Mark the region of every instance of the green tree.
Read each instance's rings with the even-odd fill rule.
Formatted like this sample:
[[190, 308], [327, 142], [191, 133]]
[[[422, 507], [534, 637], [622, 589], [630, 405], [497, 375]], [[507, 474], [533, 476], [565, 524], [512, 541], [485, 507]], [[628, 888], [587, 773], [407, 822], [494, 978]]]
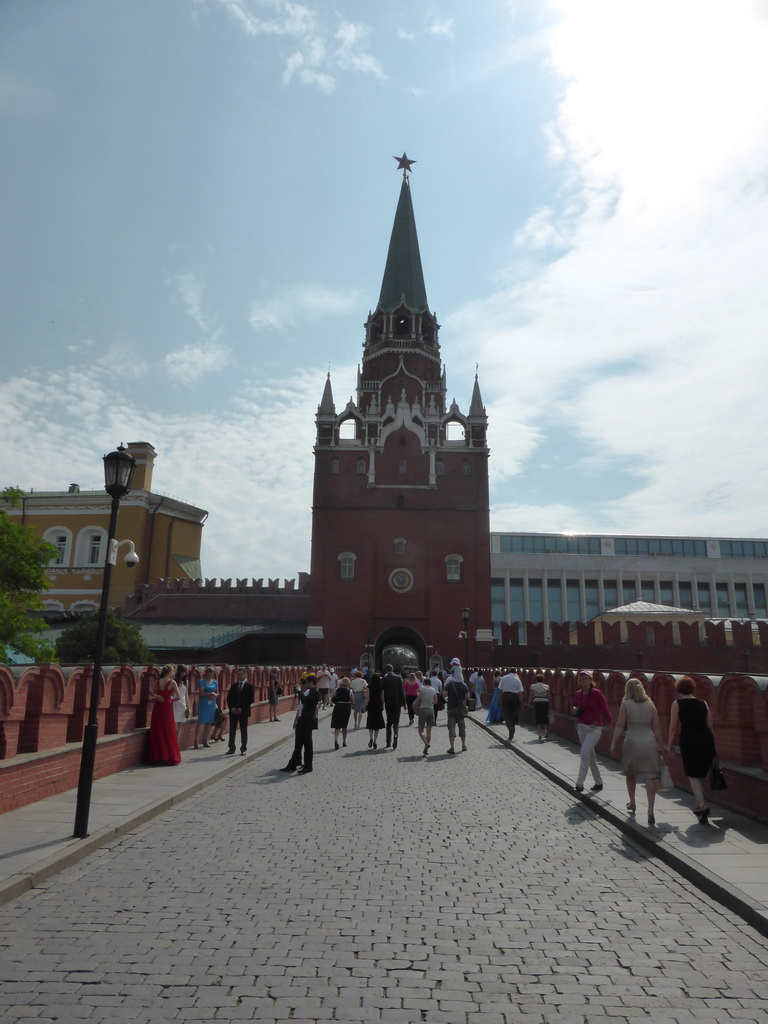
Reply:
[[0, 492], [0, 585], [0, 661], [8, 660], [11, 648], [39, 662], [48, 662], [54, 657], [52, 644], [34, 635], [44, 630], [46, 623], [30, 614], [44, 609], [40, 594], [48, 589], [49, 584], [44, 571], [48, 563], [59, 554], [55, 546], [43, 540], [31, 528], [17, 524], [8, 513], [8, 507], [20, 507], [23, 492], [18, 488], [6, 488]]
[[[107, 615], [105, 641], [103, 659], [103, 664], [151, 664], [154, 660], [153, 652], [144, 644], [141, 634], [140, 627], [135, 623], [117, 617], [109, 610]], [[92, 663], [95, 655], [96, 638], [98, 623], [98, 614], [92, 614], [82, 618], [79, 622], [63, 632], [56, 641], [56, 656], [58, 661], [68, 664], [79, 663]]]

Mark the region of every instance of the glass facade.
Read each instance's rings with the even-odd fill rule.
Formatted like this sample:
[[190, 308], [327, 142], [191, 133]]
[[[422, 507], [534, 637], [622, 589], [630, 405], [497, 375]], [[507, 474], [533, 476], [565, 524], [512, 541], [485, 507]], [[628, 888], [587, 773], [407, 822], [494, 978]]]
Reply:
[[720, 553], [722, 558], [756, 558], [763, 559], [768, 558], [768, 542], [764, 541], [720, 541]]
[[[728, 566], [727, 559], [768, 559], [768, 541], [610, 537], [545, 534], [493, 534], [492, 559], [496, 575], [492, 582], [492, 614], [496, 636], [499, 622], [538, 623], [587, 622], [604, 612], [639, 600], [696, 611], [707, 617], [728, 619], [768, 618], [768, 566]], [[644, 556], [673, 556], [690, 559], [689, 565], [641, 561]], [[583, 557], [557, 563], [547, 559], [547, 555], [577, 555]], [[617, 556], [639, 559], [634, 563], [610, 561]], [[505, 582], [507, 571], [516, 573]]]
[[698, 610], [708, 615], [712, 615], [712, 605], [710, 587], [709, 583], [697, 583]]
[[501, 535], [500, 537], [500, 551], [505, 552], [545, 554], [601, 554], [601, 549], [600, 537], [573, 537], [561, 535]]
[[529, 579], [528, 584], [529, 612], [527, 617], [529, 621], [538, 623], [544, 620], [543, 589], [541, 579]]
[[572, 622], [582, 621], [581, 620], [580, 580], [566, 580], [566, 599], [567, 621]]
[[632, 556], [648, 556], [659, 555], [685, 557], [707, 557], [706, 544], [704, 540], [661, 538], [623, 538], [614, 538], [614, 549], [616, 555]]
[[559, 581], [549, 580], [547, 584], [547, 593], [548, 613], [549, 621], [559, 623], [563, 621], [563, 612], [562, 589]]

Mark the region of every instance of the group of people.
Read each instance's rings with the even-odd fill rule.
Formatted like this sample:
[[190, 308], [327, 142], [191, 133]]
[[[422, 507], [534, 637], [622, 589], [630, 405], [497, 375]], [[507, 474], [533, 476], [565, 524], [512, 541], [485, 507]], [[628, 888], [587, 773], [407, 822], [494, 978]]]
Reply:
[[[337, 681], [335, 687], [329, 689], [328, 704], [332, 705], [331, 726], [334, 733], [334, 750], [347, 746], [349, 724], [354, 714], [354, 729], [362, 728], [363, 714], [369, 735], [368, 749], [377, 750], [380, 731], [385, 730], [385, 748], [397, 750], [402, 712], [406, 712], [410, 725], [416, 722], [425, 758], [430, 750], [433, 730], [439, 711], [445, 708], [449, 744], [448, 755], [455, 755], [457, 737], [461, 744], [460, 751], [467, 751], [465, 718], [469, 712], [470, 686], [465, 682], [459, 659], [454, 658], [444, 679], [436, 669], [429, 678], [419, 671], [397, 673], [391, 664], [385, 665], [383, 674], [372, 672], [367, 679], [359, 668]], [[307, 672], [298, 688], [298, 706], [294, 723], [295, 738], [293, 754], [282, 771], [306, 774], [313, 770], [313, 732], [319, 727], [319, 710], [326, 702], [319, 686], [321, 675]]]
[[[611, 754], [616, 758], [624, 734], [621, 759], [628, 795], [627, 811], [635, 816], [637, 783], [641, 782], [646, 789], [648, 825], [655, 825], [655, 799], [662, 777], [667, 771], [666, 758], [678, 736], [684, 772], [688, 778], [695, 801], [694, 812], [702, 823], [707, 823], [710, 812], [705, 800], [704, 785], [717, 755], [711, 711], [707, 703], [695, 696], [695, 679], [686, 675], [676, 683], [676, 699], [672, 705], [666, 747], [662, 736], [658, 712], [640, 680], [631, 678], [627, 681], [611, 742]], [[583, 793], [588, 773], [593, 777], [591, 792], [601, 792], [604, 785], [595, 751], [604, 727], [612, 725], [612, 717], [605, 696], [595, 685], [592, 672], [583, 668], [578, 675], [578, 688], [572, 701], [571, 714], [578, 719], [576, 727], [580, 750], [579, 766], [574, 791]], [[507, 727], [509, 740], [513, 740], [520, 710], [526, 700], [523, 683], [516, 671], [512, 669], [503, 676], [500, 672], [494, 679], [494, 692], [487, 719], [492, 724], [503, 721]], [[544, 681], [544, 673], [537, 672], [527, 696], [527, 704], [532, 707], [540, 741], [548, 740], [548, 726], [553, 716], [550, 688]]]
[[[313, 771], [313, 731], [318, 727], [320, 707], [332, 707], [331, 723], [335, 750], [347, 746], [350, 721], [359, 730], [365, 717], [369, 749], [378, 749], [380, 731], [385, 730], [385, 748], [397, 749], [401, 717], [404, 710], [411, 726], [416, 722], [424, 757], [428, 756], [439, 711], [445, 708], [450, 755], [467, 749], [465, 720], [471, 706], [481, 708], [484, 678], [476, 671], [466, 684], [459, 658], [453, 658], [446, 674], [435, 668], [429, 677], [416, 670], [398, 674], [390, 664], [366, 677], [359, 668], [342, 678], [324, 664], [315, 672], [308, 668], [294, 692], [297, 699], [294, 752], [283, 771]], [[678, 735], [683, 766], [695, 799], [694, 814], [705, 824], [710, 814], [703, 788], [716, 757], [712, 714], [707, 703], [695, 696], [695, 680], [687, 675], [677, 682], [665, 748], [657, 710], [639, 679], [628, 679], [611, 741], [611, 754], [617, 757], [622, 735], [621, 770], [626, 780], [629, 814], [635, 815], [637, 783], [645, 785], [648, 825], [655, 825], [655, 799], [666, 764], [665, 759]], [[194, 749], [224, 740], [224, 727], [229, 721], [228, 755], [236, 754], [239, 733], [240, 754], [247, 752], [248, 724], [255, 689], [241, 666], [226, 695], [227, 716], [218, 707], [219, 690], [213, 667], [207, 665], [198, 684], [198, 705]], [[151, 687], [149, 699], [153, 706], [147, 759], [149, 764], [178, 765], [181, 761], [178, 739], [181, 724], [191, 715], [186, 666], [167, 664]], [[605, 695], [596, 687], [591, 671], [582, 668], [572, 704], [580, 750], [579, 765], [574, 791], [583, 793], [589, 772], [593, 777], [592, 793], [605, 788], [595, 750], [604, 728], [613, 723]], [[521, 708], [526, 704], [532, 708], [540, 742], [546, 742], [553, 713], [550, 688], [539, 671], [527, 694], [516, 669], [494, 676], [494, 689], [486, 720], [492, 724], [504, 721], [510, 741], [514, 740]], [[271, 670], [268, 689], [269, 721], [278, 721], [277, 704], [283, 692], [276, 669]]]
[[[236, 678], [227, 692], [226, 699], [227, 715], [219, 706], [220, 693], [213, 666], [205, 666], [197, 687], [198, 693], [197, 719], [194, 738], [194, 749], [209, 748], [213, 742], [225, 742], [225, 729], [229, 723], [227, 756], [237, 753], [238, 735], [241, 756], [247, 752], [248, 725], [255, 696], [254, 685], [248, 680], [246, 668], [241, 666], [236, 669]], [[153, 707], [149, 736], [147, 759], [149, 764], [171, 766], [179, 764], [181, 759], [178, 739], [182, 723], [191, 716], [191, 701], [187, 683], [188, 666], [167, 664], [150, 687], [149, 700]], [[278, 721], [277, 706], [283, 692], [277, 670], [270, 671], [268, 686], [269, 721]]]

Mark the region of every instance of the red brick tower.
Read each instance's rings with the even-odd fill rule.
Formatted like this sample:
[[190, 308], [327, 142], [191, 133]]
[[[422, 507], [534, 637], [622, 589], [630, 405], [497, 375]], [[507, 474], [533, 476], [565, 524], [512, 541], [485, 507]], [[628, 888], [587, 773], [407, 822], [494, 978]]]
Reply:
[[491, 663], [490, 566], [487, 419], [476, 376], [468, 413], [464, 414], [454, 400], [447, 403], [446, 379], [441, 360], [436, 317], [428, 308], [405, 159], [403, 180], [378, 305], [366, 322], [363, 360], [357, 376], [357, 399], [336, 412], [329, 375], [317, 414], [309, 617], [307, 652], [310, 663], [328, 662], [345, 668], [370, 661], [378, 669], [383, 662], [415, 663], [423, 669], [456, 656], [472, 665]]

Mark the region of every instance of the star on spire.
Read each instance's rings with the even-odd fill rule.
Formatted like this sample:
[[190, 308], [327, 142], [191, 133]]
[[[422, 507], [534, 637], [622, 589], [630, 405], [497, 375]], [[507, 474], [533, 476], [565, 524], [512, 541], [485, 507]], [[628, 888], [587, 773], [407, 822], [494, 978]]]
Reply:
[[405, 150], [401, 158], [396, 156], [392, 157], [398, 162], [398, 170], [403, 170], [403, 174], [404, 180], [411, 169], [412, 165], [417, 161], [408, 159]]

